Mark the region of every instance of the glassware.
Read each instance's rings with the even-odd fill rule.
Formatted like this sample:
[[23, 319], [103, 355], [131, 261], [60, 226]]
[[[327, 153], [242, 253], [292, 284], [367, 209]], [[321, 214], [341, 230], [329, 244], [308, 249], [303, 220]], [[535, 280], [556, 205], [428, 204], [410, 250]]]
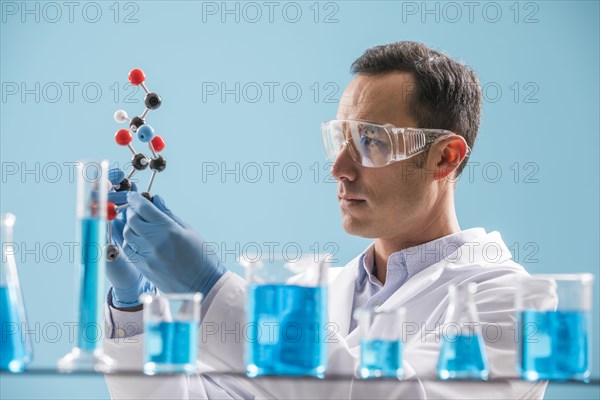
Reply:
[[79, 294], [78, 305], [78, 327], [77, 346], [69, 353], [59, 360], [57, 365], [59, 370], [65, 372], [80, 370], [107, 372], [114, 368], [114, 361], [103, 352], [102, 347], [103, 315], [104, 300], [106, 292], [104, 287], [105, 275], [105, 258], [107, 193], [110, 186], [108, 178], [108, 161], [78, 161], [76, 167], [77, 189], [76, 209], [77, 231], [80, 247], [80, 264], [78, 270], [78, 279], [76, 286]]
[[[587, 380], [590, 376], [590, 349], [592, 298], [594, 275], [587, 273], [580, 274], [548, 275], [536, 275], [518, 280], [516, 303], [518, 316], [519, 347], [517, 368], [522, 377], [527, 380]], [[540, 294], [549, 294], [540, 302]]]
[[360, 362], [359, 377], [364, 378], [395, 378], [402, 379], [403, 375], [402, 360], [403, 343], [402, 338], [402, 325], [404, 321], [405, 312], [404, 308], [387, 311], [377, 308], [358, 309], [354, 316], [357, 321], [360, 335]]
[[450, 284], [449, 289], [449, 304], [443, 329], [441, 348], [437, 368], [439, 379], [445, 380], [450, 379], [476, 379], [487, 380], [489, 373], [487, 359], [478, 316], [473, 297], [476, 292], [476, 284], [471, 282], [466, 284], [458, 285]]
[[6, 370], [12, 372], [22, 372], [32, 359], [32, 346], [27, 333], [27, 325], [26, 314], [15, 259], [15, 246], [13, 240], [13, 227], [16, 219], [14, 215], [8, 213], [1, 216], [0, 220], [2, 239], [2, 259], [0, 265], [0, 370]]
[[196, 369], [196, 363], [198, 351], [198, 334], [200, 326], [200, 310], [202, 297], [202, 293], [176, 294], [151, 294], [147, 293], [142, 295], [140, 299], [144, 305], [144, 316], [145, 348], [144, 373], [151, 375], [163, 373], [194, 373]]
[[327, 353], [325, 340], [327, 331], [326, 321], [327, 309], [327, 269], [326, 256], [314, 254], [292, 258], [270, 254], [241, 261], [246, 268], [248, 285], [247, 330], [244, 334], [246, 342], [246, 363], [247, 375], [251, 377], [262, 375], [302, 375], [323, 377], [326, 369]]

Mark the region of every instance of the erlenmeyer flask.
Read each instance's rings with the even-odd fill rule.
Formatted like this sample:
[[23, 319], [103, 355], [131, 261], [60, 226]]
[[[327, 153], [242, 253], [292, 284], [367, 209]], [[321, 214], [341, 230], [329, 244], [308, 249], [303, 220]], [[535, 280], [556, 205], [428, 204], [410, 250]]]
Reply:
[[0, 369], [15, 372], [22, 372], [32, 359], [32, 349], [30, 340], [26, 334], [27, 328], [26, 315], [15, 260], [15, 246], [13, 240], [13, 228], [15, 220], [15, 216], [11, 214], [5, 214], [0, 217], [2, 238], [2, 249], [0, 269]]
[[438, 364], [438, 378], [443, 379], [478, 379], [487, 380], [489, 372], [477, 311], [473, 298], [476, 288], [476, 284], [471, 282], [467, 284], [457, 286], [452, 284], [449, 288], [449, 305], [443, 330], [442, 341]]

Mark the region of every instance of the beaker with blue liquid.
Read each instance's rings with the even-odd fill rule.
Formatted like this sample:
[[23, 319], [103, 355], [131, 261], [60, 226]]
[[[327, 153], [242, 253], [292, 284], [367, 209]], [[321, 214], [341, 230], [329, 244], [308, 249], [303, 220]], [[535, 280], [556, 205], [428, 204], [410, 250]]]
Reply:
[[360, 308], [354, 313], [354, 317], [357, 321], [360, 337], [360, 357], [359, 376], [364, 379], [377, 378], [393, 378], [402, 379], [403, 375], [402, 361], [403, 341], [402, 335], [405, 312], [404, 307], [391, 310], [385, 310], [379, 307], [373, 308]]
[[288, 257], [281, 255], [268, 254], [242, 260], [246, 273], [248, 284], [247, 321], [245, 332], [246, 350], [245, 354], [247, 375], [251, 377], [262, 375], [298, 375], [323, 377], [326, 369], [327, 355], [326, 339], [327, 335], [327, 272], [329, 255], [313, 254], [302, 256]]
[[63, 372], [69, 372], [78, 370], [102, 372], [109, 372], [115, 367], [114, 360], [104, 354], [102, 347], [103, 317], [103, 310], [106, 292], [105, 287], [105, 263], [107, 194], [111, 184], [108, 178], [108, 161], [77, 161], [76, 166], [77, 192], [76, 203], [76, 233], [78, 248], [75, 285], [77, 296], [76, 306], [78, 319], [77, 332], [77, 343], [72, 351], [59, 360], [57, 364], [59, 370]]
[[199, 342], [198, 338], [200, 326], [200, 310], [202, 297], [202, 293], [162, 294], [154, 294], [146, 293], [139, 297], [144, 305], [144, 373], [151, 375], [163, 373], [194, 373], [196, 369]]
[[590, 376], [590, 350], [592, 295], [594, 276], [588, 273], [576, 274], [533, 275], [519, 280], [516, 301], [519, 339], [518, 346], [517, 369], [524, 380], [588, 380]]
[[0, 370], [15, 372], [22, 372], [32, 359], [32, 349], [31, 342], [26, 332], [28, 331], [24, 304], [17, 269], [15, 255], [15, 244], [13, 240], [13, 228], [16, 219], [14, 215], [8, 213], [0, 216], [2, 250], [0, 266]]
[[477, 285], [472, 282], [458, 285], [449, 284], [449, 303], [444, 324], [442, 328], [441, 345], [437, 368], [438, 378], [442, 380], [459, 379], [488, 380], [489, 370], [478, 314], [473, 297], [477, 289]]

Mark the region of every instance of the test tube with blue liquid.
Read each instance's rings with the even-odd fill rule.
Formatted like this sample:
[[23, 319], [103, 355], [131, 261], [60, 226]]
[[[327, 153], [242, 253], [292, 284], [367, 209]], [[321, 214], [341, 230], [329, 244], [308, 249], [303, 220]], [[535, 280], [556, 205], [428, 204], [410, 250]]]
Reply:
[[107, 195], [110, 185], [108, 178], [108, 161], [78, 161], [76, 165], [77, 192], [76, 203], [76, 227], [79, 249], [78, 263], [76, 267], [77, 313], [78, 317], [77, 334], [77, 344], [72, 351], [59, 360], [57, 366], [60, 371], [67, 372], [81, 370], [85, 371], [110, 372], [115, 366], [113, 360], [102, 351], [103, 311], [105, 296], [105, 260]]
[[198, 338], [200, 326], [200, 310], [202, 297], [202, 293], [172, 294], [153, 294], [146, 293], [139, 297], [144, 305], [144, 373], [150, 375], [165, 373], [184, 373], [193, 374], [196, 370], [199, 343]]
[[332, 255], [316, 254], [287, 256], [271, 253], [244, 258], [242, 263], [246, 269], [248, 288], [246, 350], [245, 354], [247, 375], [251, 377], [263, 375], [312, 376], [321, 378], [325, 375], [327, 356], [326, 340], [327, 332], [327, 270]]
[[7, 213], [0, 217], [2, 244], [2, 259], [0, 263], [0, 370], [14, 372], [22, 372], [32, 359], [32, 348], [29, 336], [24, 333], [28, 332], [25, 309], [17, 269], [15, 257], [15, 244], [13, 240], [13, 227], [16, 219], [14, 215]]
[[477, 286], [473, 281], [465, 284], [458, 285], [450, 284], [449, 289], [449, 304], [442, 332], [441, 345], [437, 368], [438, 378], [442, 380], [455, 379], [464, 379], [487, 380], [489, 375], [488, 363], [478, 315], [473, 297], [476, 292]]
[[533, 275], [519, 280], [516, 301], [519, 338], [518, 342], [519, 348], [517, 362], [517, 369], [524, 380], [578, 380], [587, 381], [590, 376], [590, 349], [592, 298], [594, 276], [588, 273], [576, 274]]
[[405, 316], [405, 309], [401, 308], [390, 310], [385, 310], [378, 307], [373, 308], [362, 308], [355, 311], [354, 317], [358, 322], [358, 326], [360, 337], [360, 357], [359, 376], [364, 379], [379, 378], [403, 378], [402, 355], [403, 348], [402, 327]]

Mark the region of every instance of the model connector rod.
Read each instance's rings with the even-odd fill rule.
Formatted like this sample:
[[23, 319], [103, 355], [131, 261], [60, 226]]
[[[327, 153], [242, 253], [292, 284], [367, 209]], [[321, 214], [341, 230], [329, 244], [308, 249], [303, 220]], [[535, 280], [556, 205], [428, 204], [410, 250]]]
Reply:
[[[164, 150], [166, 144], [163, 138], [155, 133], [154, 128], [148, 124], [146, 118], [150, 110], [156, 110], [162, 105], [162, 99], [158, 94], [149, 90], [145, 84], [146, 76], [142, 69], [135, 68], [130, 71], [128, 77], [130, 83], [135, 86], [140, 86], [146, 94], [144, 99], [145, 109], [140, 115], [130, 118], [127, 112], [121, 109], [114, 112], [114, 118], [117, 123], [129, 123], [129, 129], [119, 129], [115, 134], [115, 140], [117, 144], [128, 148], [132, 152], [131, 169], [120, 183], [113, 185], [114, 191], [128, 191], [132, 189], [131, 179], [136, 172], [142, 171], [150, 167], [152, 174], [146, 191], [141, 194], [152, 202], [150, 191], [158, 173], [163, 171], [166, 167], [166, 159], [158, 154]], [[133, 138], [133, 133], [136, 133], [138, 140], [143, 143], [147, 143], [149, 151], [153, 154], [149, 157], [142, 153], [136, 151], [132, 144]], [[119, 254], [119, 247], [110, 240], [111, 231], [109, 230], [109, 240], [106, 251], [107, 260], [115, 260]], [[109, 202], [108, 220], [113, 221], [120, 211], [128, 205], [117, 206]]]

